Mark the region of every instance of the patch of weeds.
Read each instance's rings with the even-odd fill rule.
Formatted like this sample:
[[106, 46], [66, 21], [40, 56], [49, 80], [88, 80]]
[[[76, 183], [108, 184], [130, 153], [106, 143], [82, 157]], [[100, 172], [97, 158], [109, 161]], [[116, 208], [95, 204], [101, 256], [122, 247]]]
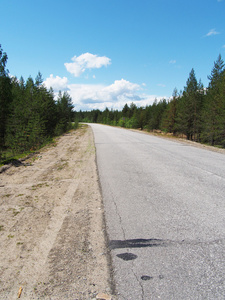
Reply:
[[14, 209], [13, 211], [13, 215], [14, 217], [21, 212]]
[[79, 124], [78, 127], [80, 129], [82, 129], [86, 131], [88, 127], [88, 125], [86, 124]]
[[33, 190], [37, 190], [35, 189], [40, 188], [44, 186], [48, 187], [49, 185], [46, 183], [40, 183], [36, 185], [32, 185], [31, 189]]
[[14, 238], [14, 235], [9, 234], [8, 237], [9, 238]]
[[56, 147], [57, 145], [57, 143], [58, 139], [56, 138], [52, 138], [48, 140], [45, 144], [44, 146], [43, 144], [43, 148], [45, 148], [42, 150], [46, 150], [52, 147]]
[[39, 188], [43, 186], [43, 184], [38, 184], [36, 185], [32, 185], [31, 189], [33, 190], [37, 190], [35, 189]]
[[0, 225], [0, 231], [3, 231], [4, 229], [4, 225]]
[[63, 162], [69, 161], [66, 159], [61, 158], [60, 161]]
[[[215, 148], [223, 149], [224, 147], [221, 145], [214, 145]], [[211, 146], [211, 145], [210, 144], [210, 146]]]
[[32, 162], [34, 162], [39, 158], [37, 156], [32, 158]]
[[31, 196], [26, 196], [25, 203], [24, 204], [26, 205], [30, 205], [32, 201], [32, 200]]
[[68, 167], [68, 163], [64, 163], [66, 164], [60, 165], [58, 168], [57, 166], [57, 170], [61, 170], [64, 169], [67, 165]]
[[70, 154], [72, 152], [76, 152], [78, 148], [76, 147], [71, 147], [67, 150], [67, 154]]
[[20, 197], [24, 195], [25, 194], [19, 194], [15, 197]]
[[12, 211], [14, 217], [20, 213], [24, 208], [25, 207], [22, 207], [18, 210], [14, 208], [9, 208], [8, 211]]
[[91, 143], [89, 143], [87, 148], [85, 152], [88, 153], [95, 153], [95, 149]]
[[23, 245], [25, 243], [21, 242], [17, 242], [17, 245]]
[[4, 195], [3, 196], [3, 197], [7, 197], [7, 198], [11, 196], [13, 194], [6, 194]]
[[37, 155], [32, 158], [32, 162], [34, 162], [39, 159], [42, 159], [42, 155]]
[[63, 159], [59, 160], [61, 161], [56, 165], [57, 170], [61, 170], [68, 166], [68, 161], [67, 161]]

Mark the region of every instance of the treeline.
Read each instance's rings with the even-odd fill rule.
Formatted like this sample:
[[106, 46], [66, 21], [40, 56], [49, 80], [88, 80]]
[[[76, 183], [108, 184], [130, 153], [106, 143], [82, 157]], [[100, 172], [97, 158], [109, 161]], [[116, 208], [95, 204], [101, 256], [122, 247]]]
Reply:
[[105, 109], [104, 111], [96, 110], [81, 112], [75, 112], [77, 121], [87, 122], [100, 123], [129, 128], [136, 128], [145, 129], [150, 131], [154, 130], [158, 130], [175, 135], [183, 135], [189, 140], [225, 147], [225, 72], [224, 63], [220, 55], [215, 63], [210, 76], [208, 76], [209, 84], [205, 89], [201, 81], [197, 79], [193, 68], [190, 73], [183, 91], [178, 92], [177, 89], [174, 90], [172, 98], [168, 100], [164, 99], [159, 101], [155, 100], [154, 104], [144, 107], [138, 107], [133, 103], [130, 105], [125, 104], [122, 111]]
[[43, 80], [40, 71], [34, 81], [30, 76], [25, 82], [23, 78], [10, 77], [9, 72], [6, 68], [7, 58], [7, 54], [4, 53], [0, 44], [0, 161], [4, 158], [6, 151], [16, 154], [37, 149], [52, 137], [63, 133], [72, 127], [73, 109], [72, 99], [67, 92], [59, 93], [57, 101], [54, 100], [53, 89], [48, 90], [43, 84]]

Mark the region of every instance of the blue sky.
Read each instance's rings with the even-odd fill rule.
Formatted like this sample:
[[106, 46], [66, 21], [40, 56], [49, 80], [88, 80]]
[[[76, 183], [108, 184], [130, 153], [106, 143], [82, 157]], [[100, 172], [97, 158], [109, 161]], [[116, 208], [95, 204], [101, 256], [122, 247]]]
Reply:
[[207, 77], [220, 53], [225, 61], [225, 0], [92, 0], [66, 0], [62, 1], [42, 0], [37, 1], [17, 0], [0, 0], [1, 9], [0, 28], [0, 44], [9, 57], [7, 67], [11, 74], [18, 77], [23, 76], [25, 80], [30, 76], [35, 79], [37, 72], [41, 72], [47, 87], [52, 86], [56, 93], [60, 90], [67, 90], [73, 100], [76, 110], [103, 109], [107, 107], [121, 110], [125, 103], [133, 102], [140, 106], [153, 103], [155, 98], [171, 97], [174, 89], [183, 90], [190, 72], [193, 67], [197, 78], [201, 80], [205, 87], [209, 84]]

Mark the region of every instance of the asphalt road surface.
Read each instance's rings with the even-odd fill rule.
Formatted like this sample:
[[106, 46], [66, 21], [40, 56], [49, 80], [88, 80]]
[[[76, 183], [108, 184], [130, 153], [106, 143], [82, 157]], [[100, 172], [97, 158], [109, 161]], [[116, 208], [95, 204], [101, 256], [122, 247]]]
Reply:
[[97, 156], [97, 161], [105, 208], [106, 222], [113, 265], [115, 286], [118, 299], [134, 300], [145, 299], [225, 299], [225, 155], [191, 146], [186, 143], [176, 142], [146, 134], [97, 124], [91, 124], [94, 133]]

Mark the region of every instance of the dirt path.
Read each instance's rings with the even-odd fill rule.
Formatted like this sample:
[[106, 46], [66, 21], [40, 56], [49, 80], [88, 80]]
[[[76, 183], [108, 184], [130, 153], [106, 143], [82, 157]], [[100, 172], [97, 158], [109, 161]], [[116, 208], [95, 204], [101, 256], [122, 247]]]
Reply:
[[84, 126], [76, 131], [71, 132], [58, 139], [55, 146], [45, 148], [37, 155], [25, 161], [18, 167], [13, 166], [0, 174], [0, 299], [17, 299], [20, 286], [22, 289], [20, 299], [98, 299], [97, 293], [111, 294], [109, 268], [107, 261], [107, 252], [105, 244], [102, 200], [99, 188], [95, 157], [95, 150], [92, 131], [90, 127]]

